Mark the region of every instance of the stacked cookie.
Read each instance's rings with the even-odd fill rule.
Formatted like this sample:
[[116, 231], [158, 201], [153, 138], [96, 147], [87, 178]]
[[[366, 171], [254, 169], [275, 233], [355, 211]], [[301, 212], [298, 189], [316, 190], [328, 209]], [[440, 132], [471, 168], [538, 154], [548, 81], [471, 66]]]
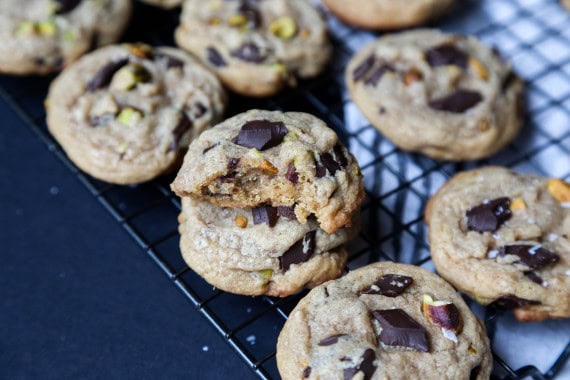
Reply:
[[357, 161], [339, 141], [337, 135], [320, 120], [305, 113], [287, 113], [252, 110], [229, 119], [205, 132], [191, 144], [181, 169], [172, 185], [172, 189], [182, 198], [182, 212], [180, 216], [181, 252], [188, 265], [214, 286], [229, 292], [252, 295], [263, 294], [283, 296], [298, 292], [304, 287], [312, 287], [342, 274], [347, 258], [344, 246], [356, 233], [356, 215], [365, 195]]

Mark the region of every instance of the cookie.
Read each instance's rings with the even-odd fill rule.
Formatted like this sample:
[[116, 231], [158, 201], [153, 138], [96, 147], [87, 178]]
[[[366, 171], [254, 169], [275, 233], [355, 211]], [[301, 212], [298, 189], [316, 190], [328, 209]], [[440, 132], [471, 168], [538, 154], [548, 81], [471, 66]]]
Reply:
[[311, 288], [324, 282], [338, 277], [344, 269], [348, 257], [343, 245], [355, 235], [355, 229], [341, 229], [333, 234], [328, 234], [321, 230], [315, 220], [311, 219], [304, 224], [297, 222], [293, 207], [274, 208], [269, 206], [263, 206], [253, 209], [238, 209], [222, 208], [203, 201], [198, 201], [185, 196], [182, 200], [182, 212], [179, 217], [180, 225], [179, 229], [181, 237], [180, 246], [183, 258], [191, 268], [215, 287], [232, 293], [248, 295], [258, 295], [285, 296], [296, 293], [305, 287]]
[[25, 1], [11, 0], [1, 0], [0, 5], [0, 72], [11, 74], [45, 74], [59, 70], [93, 48], [114, 42], [120, 37], [128, 22], [131, 12], [131, 0], [29, 0]]
[[309, 78], [319, 74], [328, 62], [332, 50], [327, 35], [326, 25], [321, 16], [306, 0], [266, 0], [262, 1], [248, 0], [225, 1], [219, 0], [188, 0], [184, 2], [180, 25], [176, 31], [176, 41], [178, 45], [194, 54], [215, 71], [226, 86], [241, 95], [261, 97], [273, 95], [289, 84], [294, 85], [296, 77]]
[[421, 153], [436, 159], [449, 160], [474, 160], [490, 156], [508, 144], [519, 133], [523, 120], [522, 104], [523, 83], [513, 72], [509, 64], [501, 59], [498, 54], [471, 37], [453, 35], [434, 30], [425, 29], [383, 36], [363, 49], [354, 56], [347, 67], [345, 78], [351, 97], [362, 112], [378, 130], [402, 149]]
[[341, 0], [322, 0], [335, 15], [348, 24], [363, 28], [380, 30], [397, 29], [422, 25], [434, 20], [438, 18], [449, 10], [453, 6], [454, 0], [412, 0], [403, 2], [390, 0], [361, 0], [357, 2], [349, 2]]
[[277, 346], [277, 364], [281, 376], [284, 380], [305, 378], [316, 379], [488, 379], [492, 368], [492, 357], [484, 326], [472, 313], [470, 309], [452, 287], [438, 276], [419, 267], [382, 261], [350, 272], [342, 278], [318, 286], [302, 299], [291, 313], [280, 334]]
[[570, 10], [570, 0], [562, 0], [562, 4], [566, 9]]
[[221, 116], [226, 103], [224, 90], [214, 74], [185, 52], [171, 48], [152, 48], [146, 45], [118, 45], [105, 47], [85, 56], [65, 70], [51, 85], [47, 100], [47, 122], [50, 131], [74, 163], [83, 170], [98, 179], [117, 184], [129, 184], [147, 181], [165, 172], [180, 163], [182, 156], [191, 140]]
[[455, 286], [482, 304], [488, 304], [501, 309], [512, 309], [516, 318], [522, 321], [536, 321], [548, 318], [561, 318], [570, 317], [570, 185], [558, 179], [548, 179], [532, 175], [518, 174], [506, 168], [496, 167], [487, 167], [458, 174], [442, 187], [429, 202], [426, 212], [431, 246], [431, 255], [439, 273]]
[[160, 7], [166, 9], [171, 9], [182, 5], [183, 0], [141, 0], [142, 2], [147, 3], [151, 5]]
[[280, 206], [295, 206], [296, 217], [301, 223], [305, 223], [313, 213], [324, 231], [331, 233], [342, 227], [349, 226], [364, 197], [362, 178], [357, 161], [340, 142], [335, 132], [326, 126], [324, 122], [309, 114], [293, 112], [286, 113], [257, 110], [252, 110], [233, 117], [205, 132], [191, 144], [185, 157], [183, 165], [171, 187], [176, 194], [182, 197], [189, 196], [208, 201], [221, 207], [242, 208], [252, 208], [263, 205]]

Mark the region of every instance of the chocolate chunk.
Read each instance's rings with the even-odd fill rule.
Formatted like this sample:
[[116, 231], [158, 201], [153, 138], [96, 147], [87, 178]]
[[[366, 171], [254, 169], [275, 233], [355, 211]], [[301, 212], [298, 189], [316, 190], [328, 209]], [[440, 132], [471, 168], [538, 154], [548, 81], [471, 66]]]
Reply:
[[335, 161], [339, 164], [341, 168], [346, 168], [348, 164], [348, 161], [344, 153], [341, 145], [339, 144], [338, 144], [334, 146], [333, 151]]
[[299, 179], [299, 176], [297, 171], [292, 160], [288, 165], [287, 171], [285, 177], [294, 184], [297, 184]]
[[292, 264], [296, 264], [306, 262], [311, 257], [314, 252], [316, 243], [316, 231], [309, 231], [305, 236], [290, 247], [279, 259], [281, 268], [283, 273], [284, 273], [289, 269]]
[[124, 58], [119, 60], [110, 62], [101, 68], [95, 75], [87, 85], [86, 88], [88, 92], [94, 92], [99, 89], [106, 86], [110, 83], [112, 79], [114, 74], [123, 67], [128, 64], [129, 60], [128, 58]]
[[445, 111], [455, 113], [462, 113], [473, 107], [482, 101], [482, 97], [481, 94], [475, 91], [463, 90], [457, 90], [457, 91], [438, 99], [430, 101], [429, 106], [433, 109], [441, 111]]
[[403, 310], [399, 309], [391, 309], [389, 310], [376, 310], [372, 312], [374, 318], [380, 323], [382, 330], [379, 336], [380, 341], [387, 346], [392, 346], [412, 348], [420, 351], [429, 352], [429, 343], [426, 330]]
[[398, 296], [404, 292], [413, 282], [413, 278], [408, 276], [392, 274], [386, 274], [369, 287], [359, 292], [359, 294], [375, 294], [383, 295], [389, 297], [394, 297]]
[[230, 159], [227, 165], [227, 174], [220, 176], [221, 177], [217, 178], [223, 182], [229, 182], [233, 181], [233, 180], [237, 174], [237, 170], [236, 172], [235, 170], [237, 167], [240, 160], [239, 158], [234, 158]]
[[556, 254], [546, 249], [539, 245], [509, 245], [501, 247], [499, 251], [499, 256], [514, 255], [519, 257], [521, 263], [527, 266], [531, 269], [538, 269], [555, 263], [559, 261], [559, 256]]
[[278, 216], [293, 220], [296, 220], [295, 207], [295, 205], [291, 206], [278, 206], [277, 208], [277, 212]]
[[202, 151], [202, 154], [205, 154], [206, 153], [220, 144], [219, 142], [216, 143], [206, 148]]
[[375, 69], [370, 76], [366, 79], [364, 83], [368, 85], [376, 86], [380, 80], [386, 72], [392, 72], [395, 70], [389, 65], [385, 65], [383, 64]]
[[544, 281], [543, 280], [543, 279], [534, 272], [532, 271], [531, 271], [523, 273], [528, 277], [528, 279], [537, 284], [542, 285]]
[[512, 214], [510, 207], [510, 199], [506, 197], [501, 197], [483, 203], [468, 210], [466, 213], [468, 229], [479, 232], [494, 232], [500, 228], [502, 224], [511, 218]]
[[265, 120], [252, 120], [243, 125], [238, 135], [234, 141], [237, 144], [249, 148], [254, 148], [261, 151], [277, 146], [282, 142], [284, 137], [289, 132], [283, 122], [273, 122]]
[[331, 176], [334, 176], [335, 172], [341, 169], [340, 165], [336, 162], [332, 155], [328, 153], [322, 153], [320, 156], [320, 163], [324, 166]]
[[192, 121], [188, 117], [185, 112], [181, 112], [180, 120], [179, 120], [178, 124], [172, 133], [173, 133], [174, 139], [172, 143], [170, 144], [169, 149], [171, 151], [176, 149], [181, 139], [185, 133], [189, 131], [192, 127]]
[[261, 24], [261, 16], [259, 12], [252, 2], [247, 0], [242, 0], [238, 10], [248, 21], [247, 25], [251, 28], [254, 29], [258, 28]]
[[201, 117], [208, 111], [207, 107], [200, 102], [197, 102], [195, 105], [194, 109], [193, 107], [193, 115], [196, 120], [197, 119]]
[[56, 0], [56, 2], [58, 6], [56, 12], [57, 15], [65, 14], [71, 11], [78, 6], [81, 1], [82, 0]]
[[354, 69], [353, 74], [353, 79], [355, 82], [360, 80], [364, 78], [369, 72], [371, 70], [375, 63], [375, 56], [373, 55], [368, 56], [363, 62]]
[[368, 348], [362, 355], [360, 364], [355, 367], [345, 368], [343, 372], [344, 380], [350, 380], [361, 371], [363, 375], [362, 380], [370, 380], [372, 377], [376, 369], [376, 365], [374, 363], [376, 356], [374, 350]]
[[151, 57], [155, 60], [164, 60], [168, 69], [173, 68], [183, 67], [184, 66], [184, 62], [183, 61], [179, 59], [163, 53], [153, 53]]
[[254, 224], [259, 224], [266, 223], [270, 227], [274, 227], [279, 217], [277, 208], [265, 205], [264, 206], [260, 206], [252, 209], [252, 212]]
[[228, 172], [229, 171], [234, 171], [237, 167], [240, 160], [240, 158], [231, 158], [227, 165]]
[[249, 42], [244, 44], [237, 49], [231, 52], [231, 56], [247, 62], [257, 63], [261, 63], [265, 60], [266, 56], [262, 54], [258, 46], [253, 43]]
[[426, 59], [430, 66], [434, 67], [438, 66], [451, 65], [456, 65], [464, 69], [467, 67], [468, 61], [468, 55], [451, 44], [447, 43], [442, 45], [432, 48], [426, 51]]
[[497, 309], [508, 310], [517, 308], [529, 305], [537, 305], [541, 303], [539, 301], [524, 299], [510, 294], [508, 295], [502, 296], [497, 299], [488, 306]]
[[310, 366], [309, 366], [305, 368], [304, 368], [303, 372], [303, 376], [304, 378], [308, 378], [310, 376], [311, 372], [311, 370], [312, 370]]
[[346, 334], [337, 334], [325, 338], [321, 340], [318, 344], [320, 346], [327, 346], [332, 345], [337, 343], [339, 338], [348, 335]]
[[226, 61], [224, 59], [220, 53], [213, 47], [208, 47], [207, 50], [207, 58], [209, 62], [213, 65], [217, 67], [222, 67], [227, 65]]
[[478, 365], [472, 369], [470, 373], [469, 380], [476, 380], [480, 372], [481, 367]]

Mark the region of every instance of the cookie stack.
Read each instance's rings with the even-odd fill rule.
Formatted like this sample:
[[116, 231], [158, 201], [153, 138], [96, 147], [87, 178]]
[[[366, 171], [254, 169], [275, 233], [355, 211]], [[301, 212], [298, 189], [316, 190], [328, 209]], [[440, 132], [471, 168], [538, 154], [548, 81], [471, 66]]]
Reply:
[[287, 113], [252, 110], [229, 119], [203, 133], [190, 146], [182, 167], [171, 187], [182, 199], [182, 211], [180, 215], [181, 252], [188, 265], [217, 288], [237, 294], [286, 296], [339, 276], [345, 267], [347, 256], [344, 246], [356, 233], [356, 215], [365, 195], [357, 161], [339, 141], [337, 135], [320, 120], [305, 113]]

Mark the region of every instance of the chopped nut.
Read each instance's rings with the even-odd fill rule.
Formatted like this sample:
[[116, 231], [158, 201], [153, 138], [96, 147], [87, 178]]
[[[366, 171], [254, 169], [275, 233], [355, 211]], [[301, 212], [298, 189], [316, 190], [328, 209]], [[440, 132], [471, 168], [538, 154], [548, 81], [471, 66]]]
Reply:
[[144, 117], [142, 112], [131, 107], [127, 107], [122, 110], [117, 117], [118, 121], [123, 124], [130, 127], [135, 127]]
[[270, 162], [268, 160], [264, 160], [259, 167], [260, 170], [265, 174], [271, 175], [275, 175], [278, 173], [278, 169]]
[[218, 18], [216, 17], [209, 20], [208, 23], [211, 26], [217, 26], [221, 25], [222, 21]]
[[245, 16], [241, 14], [235, 14], [231, 16], [230, 16], [228, 20], [228, 24], [231, 26], [238, 27], [242, 26], [248, 23], [248, 18]]
[[241, 215], [237, 215], [234, 220], [236, 225], [241, 228], [246, 228], [248, 224], [248, 220], [243, 216]]
[[422, 311], [425, 317], [433, 324], [443, 329], [456, 333], [461, 330], [461, 320], [458, 309], [452, 302], [446, 301], [434, 301], [432, 297], [426, 294], [427, 295], [423, 295], [422, 307]]
[[477, 350], [470, 345], [468, 348], [468, 352], [469, 354], [473, 354], [473, 355], [477, 354]]
[[273, 273], [273, 270], [271, 269], [264, 269], [266, 270], [262, 270], [258, 271], [261, 277], [267, 280], [271, 278]]
[[73, 42], [77, 39], [76, 38], [75, 34], [71, 31], [66, 31], [63, 36], [64, 40], [67, 42]]
[[295, 141], [299, 138], [297, 136], [293, 131], [289, 131], [284, 137], [284, 142], [288, 142]]
[[57, 32], [57, 25], [52, 21], [42, 21], [44, 22], [39, 22], [36, 26], [38, 33], [45, 36], [52, 36], [56, 34]]
[[484, 66], [480, 61], [473, 57], [469, 57], [469, 65], [470, 69], [474, 71], [480, 78], [486, 81], [489, 77], [489, 73], [488, 72]]
[[127, 142], [123, 141], [117, 144], [115, 150], [118, 154], [124, 155], [127, 151], [129, 145]]
[[247, 155], [252, 158], [256, 159], [260, 159], [264, 157], [263, 156], [262, 153], [258, 150], [254, 148], [253, 148], [249, 150], [248, 149]]
[[484, 132], [490, 129], [490, 124], [488, 120], [486, 119], [482, 119], [478, 126], [479, 131]]
[[299, 32], [299, 36], [303, 39], [304, 39], [308, 38], [311, 34], [311, 32], [310, 30], [305, 28]]
[[463, 70], [461, 67], [454, 65], [447, 65], [446, 68], [448, 74], [450, 79], [450, 83], [451, 85], [456, 86], [458, 81], [460, 80], [463, 72]]
[[284, 39], [289, 39], [295, 36], [297, 32], [297, 27], [296, 23], [294, 19], [288, 16], [284, 16], [275, 20], [271, 23], [269, 28], [272, 34], [279, 38]]
[[550, 178], [547, 183], [547, 188], [550, 193], [555, 199], [561, 203], [566, 203], [570, 202], [570, 185], [564, 181], [560, 179]]
[[126, 66], [120, 69], [113, 77], [110, 87], [115, 90], [129, 90], [135, 87], [138, 83], [142, 83], [147, 82], [151, 79], [151, 75], [142, 65], [136, 64], [131, 64], [133, 65]]
[[521, 198], [516, 198], [511, 202], [510, 209], [512, 211], [521, 210], [526, 209], [526, 205], [525, 201]]
[[412, 68], [405, 73], [403, 78], [404, 82], [405, 85], [408, 86], [415, 82], [420, 81], [424, 78], [422, 74], [418, 69], [414, 68]]
[[130, 53], [137, 57], [144, 59], [148, 58], [150, 53], [151, 53], [152, 49], [150, 46], [142, 43], [137, 43], [139, 44], [128, 45], [128, 49]]

